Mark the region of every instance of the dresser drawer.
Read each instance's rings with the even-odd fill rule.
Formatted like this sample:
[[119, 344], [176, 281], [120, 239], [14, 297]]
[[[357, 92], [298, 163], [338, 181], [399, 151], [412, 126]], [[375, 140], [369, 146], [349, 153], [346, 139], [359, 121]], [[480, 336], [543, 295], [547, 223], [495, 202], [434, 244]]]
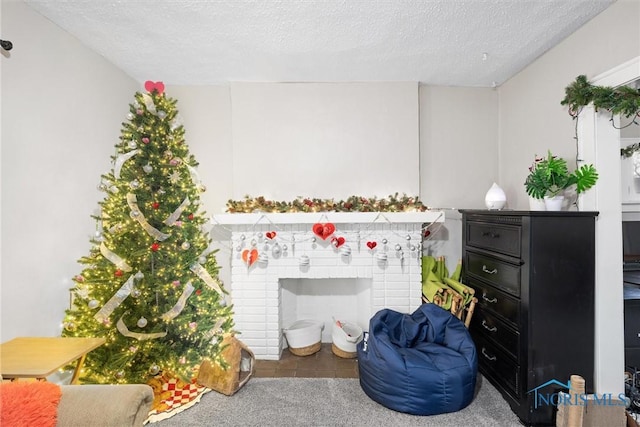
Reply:
[[495, 381], [511, 395], [516, 398], [519, 398], [521, 393], [519, 389], [520, 367], [516, 362], [488, 340], [481, 335], [474, 335], [473, 337], [476, 344], [481, 371]]
[[499, 288], [515, 296], [520, 296], [520, 266], [507, 263], [494, 258], [473, 252], [467, 251], [465, 254], [467, 266], [466, 271], [471, 278], [478, 278]]
[[521, 227], [515, 226], [469, 221], [467, 224], [466, 236], [467, 234], [467, 245], [473, 246], [479, 248], [497, 252], [516, 257], [520, 257], [521, 253]]
[[506, 293], [486, 284], [472, 279], [467, 279], [467, 284], [475, 289], [475, 295], [478, 300], [478, 307], [489, 310], [503, 318], [517, 328], [519, 324], [520, 312], [520, 301]]
[[520, 334], [509, 326], [507, 324], [480, 307], [477, 307], [472, 319], [470, 328], [475, 335], [481, 334], [493, 343], [499, 346], [518, 361], [518, 354], [520, 339]]

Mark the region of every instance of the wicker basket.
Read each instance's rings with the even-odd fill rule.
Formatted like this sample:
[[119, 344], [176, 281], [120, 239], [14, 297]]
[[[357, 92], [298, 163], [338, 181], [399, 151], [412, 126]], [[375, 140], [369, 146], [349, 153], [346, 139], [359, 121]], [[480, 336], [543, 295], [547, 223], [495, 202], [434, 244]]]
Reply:
[[289, 351], [293, 354], [297, 356], [308, 356], [317, 353], [321, 348], [321, 342], [317, 342], [317, 343], [307, 346], [298, 348], [290, 347], [289, 346]]
[[342, 358], [349, 359], [356, 358], [357, 356], [357, 352], [349, 352], [342, 350], [339, 348], [334, 344], [332, 344], [332, 350], [333, 354], [337, 356]]

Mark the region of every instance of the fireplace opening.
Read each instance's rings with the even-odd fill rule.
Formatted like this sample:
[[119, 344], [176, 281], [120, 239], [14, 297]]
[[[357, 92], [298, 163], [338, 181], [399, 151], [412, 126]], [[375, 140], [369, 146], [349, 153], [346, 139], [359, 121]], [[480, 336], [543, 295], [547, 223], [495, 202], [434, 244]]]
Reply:
[[[364, 330], [368, 331], [368, 323], [373, 314], [372, 309], [372, 280], [368, 278], [326, 278], [314, 279], [302, 278], [292, 279], [280, 279], [280, 321], [281, 329], [286, 328], [298, 320], [307, 319], [313, 319], [324, 323], [324, 328], [322, 332], [322, 342], [331, 342], [333, 319], [355, 323]], [[286, 340], [283, 336], [282, 348], [286, 347]]]

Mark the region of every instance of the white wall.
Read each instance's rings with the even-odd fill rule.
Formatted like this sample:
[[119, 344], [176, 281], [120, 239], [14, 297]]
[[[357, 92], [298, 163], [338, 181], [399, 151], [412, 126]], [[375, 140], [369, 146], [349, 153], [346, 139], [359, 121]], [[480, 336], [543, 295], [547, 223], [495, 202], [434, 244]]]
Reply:
[[[580, 74], [585, 74], [590, 79], [640, 55], [640, 2], [633, 0], [620, 0], [499, 88], [500, 104], [500, 177], [512, 206], [526, 210], [528, 203], [523, 184], [534, 154], [543, 154], [548, 149], [568, 160], [575, 160], [574, 122], [560, 102], [564, 96], [564, 88]], [[609, 152], [606, 159], [594, 156], [594, 149], [584, 153], [587, 160], [595, 163], [601, 177], [595, 189], [584, 197], [592, 201], [584, 206], [601, 212], [597, 220], [596, 298], [596, 391], [603, 393], [618, 393], [624, 390], [623, 379], [623, 328], [620, 227], [620, 173], [619, 162], [611, 162], [617, 157], [618, 143], [610, 150], [600, 150], [595, 154]], [[594, 196], [608, 194], [616, 197], [598, 197], [600, 202], [594, 201]], [[604, 226], [611, 230], [603, 234]]]
[[20, 335], [59, 335], [61, 321], [69, 302], [70, 278], [81, 270], [76, 260], [88, 253], [90, 247], [89, 238], [96, 225], [90, 217], [102, 197], [97, 188], [101, 173], [108, 171], [113, 148], [119, 137], [120, 123], [125, 119], [134, 91], [140, 88], [133, 80], [20, 1], [2, 0], [2, 36], [15, 44], [9, 57], [2, 57], [2, 181], [1, 328], [0, 340], [4, 341]]
[[418, 83], [397, 83], [233, 83], [231, 87], [233, 135], [233, 199], [241, 199], [244, 195], [263, 196], [272, 200], [292, 200], [298, 196], [343, 199], [353, 195], [385, 197], [396, 192], [417, 195], [419, 191]]
[[484, 197], [494, 181], [502, 186], [498, 179], [498, 94], [496, 90], [488, 88], [471, 88], [439, 87], [420, 85], [420, 136], [421, 141], [420, 164], [421, 197], [428, 206], [443, 208], [485, 208]]

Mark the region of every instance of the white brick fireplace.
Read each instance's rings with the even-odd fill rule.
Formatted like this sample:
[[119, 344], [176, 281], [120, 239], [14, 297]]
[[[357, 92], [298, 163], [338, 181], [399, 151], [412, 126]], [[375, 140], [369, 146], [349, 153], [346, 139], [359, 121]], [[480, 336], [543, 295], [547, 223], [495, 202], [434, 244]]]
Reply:
[[421, 268], [422, 238], [425, 227], [434, 222], [443, 222], [444, 216], [440, 211], [396, 213], [275, 213], [229, 214], [215, 215], [212, 219], [215, 228], [227, 231], [230, 236], [231, 268], [231, 283], [226, 284], [234, 310], [235, 329], [240, 332], [239, 338], [254, 352], [257, 359], [278, 360], [286, 342], [282, 331], [296, 320], [314, 318], [325, 323], [323, 341], [330, 342], [332, 318], [356, 322], [366, 331], [370, 317], [383, 307], [410, 313], [421, 304]]

